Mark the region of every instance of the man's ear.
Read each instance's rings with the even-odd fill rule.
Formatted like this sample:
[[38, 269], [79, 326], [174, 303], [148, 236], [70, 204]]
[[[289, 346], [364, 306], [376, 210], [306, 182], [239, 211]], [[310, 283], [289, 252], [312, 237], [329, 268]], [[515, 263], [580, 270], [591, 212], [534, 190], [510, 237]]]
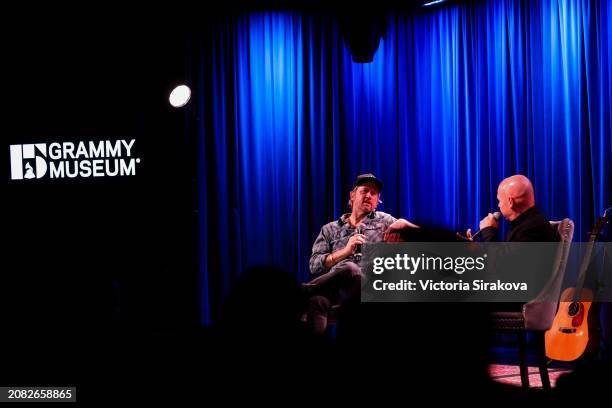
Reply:
[[516, 202], [514, 198], [509, 197], [507, 198], [508, 206], [509, 208], [516, 212]]

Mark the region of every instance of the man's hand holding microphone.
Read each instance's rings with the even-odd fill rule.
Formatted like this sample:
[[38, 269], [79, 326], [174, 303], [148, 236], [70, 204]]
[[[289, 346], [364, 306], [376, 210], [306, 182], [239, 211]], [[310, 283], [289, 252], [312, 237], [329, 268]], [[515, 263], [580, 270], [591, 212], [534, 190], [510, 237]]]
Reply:
[[501, 212], [493, 212], [495, 213], [490, 213], [480, 221], [479, 226], [479, 231], [472, 235], [471, 229], [467, 229], [465, 237], [458, 235], [462, 238], [472, 241], [481, 233], [481, 231], [488, 227], [499, 228], [499, 220], [501, 216]]
[[362, 246], [365, 242], [364, 228], [364, 224], [359, 224], [356, 229], [355, 234], [350, 237], [345, 247], [327, 256], [325, 260], [325, 265], [328, 269], [342, 260], [354, 254], [355, 260], [360, 262], [362, 255], [361, 250]]

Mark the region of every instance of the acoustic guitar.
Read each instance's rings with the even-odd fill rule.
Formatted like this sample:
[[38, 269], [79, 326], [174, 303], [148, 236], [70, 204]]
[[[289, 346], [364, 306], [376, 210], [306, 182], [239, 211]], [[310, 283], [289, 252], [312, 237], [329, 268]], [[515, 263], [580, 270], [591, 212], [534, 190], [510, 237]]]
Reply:
[[545, 334], [545, 340], [546, 356], [551, 359], [559, 361], [573, 361], [579, 358], [586, 350], [589, 340], [588, 315], [592, 304], [593, 294], [591, 290], [583, 287], [584, 282], [589, 265], [595, 239], [603, 227], [610, 219], [606, 212], [599, 219], [590, 234], [585, 255], [583, 259], [576, 287], [566, 288], [561, 295], [559, 307], [551, 328]]

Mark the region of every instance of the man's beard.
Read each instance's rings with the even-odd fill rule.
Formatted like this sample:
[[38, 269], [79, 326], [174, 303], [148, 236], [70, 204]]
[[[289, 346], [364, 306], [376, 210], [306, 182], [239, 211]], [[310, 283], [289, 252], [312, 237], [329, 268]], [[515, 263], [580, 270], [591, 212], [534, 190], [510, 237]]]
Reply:
[[360, 207], [363, 213], [368, 213], [374, 210], [374, 207], [372, 203], [362, 203], [362, 204]]

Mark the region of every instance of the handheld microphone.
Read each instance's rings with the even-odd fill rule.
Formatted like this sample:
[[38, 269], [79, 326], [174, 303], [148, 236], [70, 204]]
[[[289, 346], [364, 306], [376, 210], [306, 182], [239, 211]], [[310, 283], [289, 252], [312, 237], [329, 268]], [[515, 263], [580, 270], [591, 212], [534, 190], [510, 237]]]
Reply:
[[[355, 247], [354, 259], [358, 262], [361, 261], [362, 257], [362, 245], [358, 243]], [[363, 234], [363, 228], [366, 226], [362, 223], [360, 223], [356, 228], [356, 234]]]
[[[495, 219], [495, 220], [499, 220], [501, 216], [501, 214], [502, 213], [498, 212], [491, 213]], [[480, 234], [482, 230], [478, 230], [472, 237], [472, 239], [474, 239]]]
[[[501, 217], [501, 213], [499, 212], [493, 212], [492, 215], [496, 220], [499, 220]], [[469, 240], [467, 237], [465, 237], [458, 232], [456, 234], [457, 238], [458, 237], [464, 240], [470, 241]], [[482, 230], [478, 230], [472, 237], [471, 240], [473, 240], [480, 234]]]

